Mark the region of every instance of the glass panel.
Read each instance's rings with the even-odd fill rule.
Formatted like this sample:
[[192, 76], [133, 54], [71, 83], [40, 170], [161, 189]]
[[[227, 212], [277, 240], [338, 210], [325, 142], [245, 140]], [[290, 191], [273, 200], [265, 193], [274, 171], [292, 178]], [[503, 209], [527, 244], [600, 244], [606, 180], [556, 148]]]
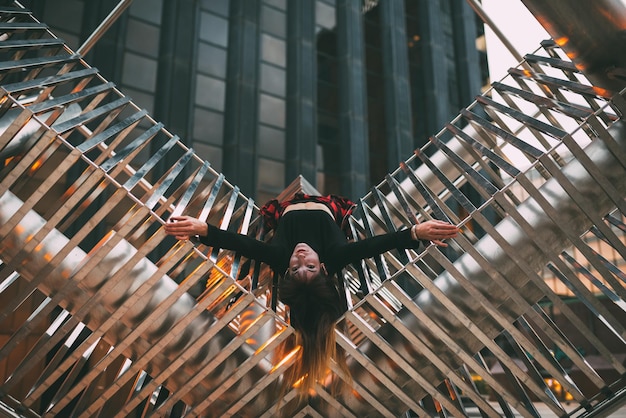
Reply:
[[212, 11], [225, 17], [229, 16], [229, 0], [202, 0], [201, 7], [206, 10]]
[[226, 50], [200, 42], [198, 48], [198, 71], [222, 78], [226, 78], [226, 68], [227, 54]]
[[277, 159], [284, 159], [285, 151], [285, 131], [265, 126], [259, 126], [259, 155]]
[[154, 58], [158, 58], [159, 44], [159, 28], [155, 26], [130, 18], [128, 21], [126, 39], [128, 49]]
[[286, 17], [285, 13], [269, 7], [262, 7], [261, 14], [261, 27], [262, 31], [275, 35], [284, 39], [286, 35]]
[[278, 66], [284, 67], [286, 64], [286, 43], [282, 40], [276, 38], [265, 34], [261, 34], [262, 50], [262, 57], [264, 61], [270, 62]]
[[281, 162], [272, 161], [264, 158], [259, 158], [258, 163], [258, 188], [264, 190], [274, 190], [278, 192], [282, 190], [284, 183], [284, 164]]
[[[83, 2], [75, 0], [66, 0], [60, 1], [46, 1], [44, 14], [45, 18], [45, 23], [53, 27], [63, 28], [63, 30], [76, 34], [80, 33], [81, 29], [81, 18], [83, 15]], [[75, 18], [68, 18], [72, 16]]]
[[277, 8], [282, 10], [286, 10], [286, 8], [287, 0], [265, 0], [264, 4], [270, 5]]
[[123, 89], [124, 94], [130, 97], [135, 104], [140, 108], [147, 110], [149, 114], [154, 114], [154, 94], [147, 93], [136, 90], [127, 86], [126, 85]]
[[260, 96], [260, 101], [259, 118], [261, 122], [278, 127], [284, 128], [285, 124], [285, 101], [281, 99], [262, 94]]
[[198, 141], [217, 145], [221, 145], [223, 140], [223, 114], [209, 111], [199, 108], [194, 109], [193, 136], [194, 141]]
[[82, 43], [81, 39], [77, 35], [66, 32], [57, 28], [53, 28], [53, 31], [56, 37], [63, 39], [68, 47], [75, 51], [79, 48]]
[[331, 29], [335, 27], [336, 23], [336, 18], [335, 11], [334, 7], [323, 2], [317, 1], [316, 4], [316, 24], [322, 27], [327, 29]]
[[228, 34], [228, 24], [227, 20], [218, 16], [208, 13], [201, 13], [200, 32], [200, 39], [204, 40], [208, 42], [222, 46], [227, 46]]
[[222, 161], [223, 151], [221, 148], [213, 146], [200, 143], [194, 143], [193, 147], [198, 156], [204, 160], [208, 161], [211, 165], [216, 171], [221, 172], [222, 170]]
[[285, 97], [286, 81], [286, 73], [284, 70], [265, 64], [261, 64], [261, 87], [262, 91], [274, 94], [278, 96]]
[[213, 109], [222, 111], [224, 110], [225, 90], [225, 82], [214, 78], [204, 76], [199, 74], [197, 75], [196, 96], [195, 103], [199, 105]]
[[139, 56], [133, 53], [127, 52], [124, 57], [122, 83], [133, 87], [139, 89], [151, 92], [155, 92], [157, 71], [157, 61], [155, 60]]
[[134, 0], [129, 10], [129, 15], [157, 24], [161, 23], [162, 5], [162, 0]]

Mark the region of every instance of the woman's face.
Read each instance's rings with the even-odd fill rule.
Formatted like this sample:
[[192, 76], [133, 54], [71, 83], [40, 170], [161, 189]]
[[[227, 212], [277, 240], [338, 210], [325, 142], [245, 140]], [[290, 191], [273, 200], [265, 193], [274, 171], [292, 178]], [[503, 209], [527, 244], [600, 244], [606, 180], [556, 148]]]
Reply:
[[321, 264], [317, 253], [306, 243], [299, 243], [295, 246], [289, 261], [289, 265], [288, 270], [291, 276], [298, 280], [307, 282], [320, 273]]

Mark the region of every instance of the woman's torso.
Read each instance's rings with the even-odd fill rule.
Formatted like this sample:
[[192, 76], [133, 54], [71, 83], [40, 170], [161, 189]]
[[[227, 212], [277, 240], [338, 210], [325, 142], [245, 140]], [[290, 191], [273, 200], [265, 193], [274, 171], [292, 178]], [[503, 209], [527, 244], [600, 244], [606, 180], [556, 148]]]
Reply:
[[282, 269], [287, 267], [288, 261], [295, 245], [302, 242], [307, 244], [317, 252], [321, 262], [327, 262], [331, 259], [331, 265], [327, 266], [332, 268], [332, 256], [333, 250], [346, 243], [347, 239], [330, 214], [325, 209], [300, 209], [286, 210], [281, 218], [272, 243], [280, 248], [281, 256], [280, 265], [275, 267]]
[[283, 217], [287, 213], [292, 211], [299, 210], [321, 210], [327, 213], [331, 217], [333, 221], [336, 221], [331, 211], [325, 204], [317, 202], [310, 201], [310, 202], [293, 203], [286, 207], [283, 212]]

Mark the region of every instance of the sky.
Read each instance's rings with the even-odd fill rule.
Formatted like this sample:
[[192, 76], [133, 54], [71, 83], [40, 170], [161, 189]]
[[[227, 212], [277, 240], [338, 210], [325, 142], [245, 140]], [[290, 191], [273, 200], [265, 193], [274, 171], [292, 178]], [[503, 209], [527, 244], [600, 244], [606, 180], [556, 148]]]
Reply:
[[[482, 0], [483, 9], [497, 27], [499, 31], [503, 33], [521, 56], [531, 53], [539, 48], [542, 41], [551, 37], [537, 21], [520, 0]], [[489, 27], [485, 24], [485, 32], [488, 64], [491, 82], [502, 80], [507, 74], [507, 70], [518, 65], [519, 63]], [[515, 162], [516, 166], [521, 169], [529, 164], [528, 159], [515, 149], [505, 145], [508, 158]], [[530, 143], [534, 143], [535, 139], [526, 130], [517, 134]], [[498, 97], [493, 98], [499, 102]]]
[[[482, 7], [497, 27], [511, 42], [521, 56], [534, 51], [539, 47], [541, 41], [550, 37], [540, 24], [536, 20], [520, 0], [482, 0]], [[485, 25], [486, 40], [489, 70], [492, 81], [500, 80], [505, 76], [508, 68], [518, 65], [517, 61], [489, 27]]]

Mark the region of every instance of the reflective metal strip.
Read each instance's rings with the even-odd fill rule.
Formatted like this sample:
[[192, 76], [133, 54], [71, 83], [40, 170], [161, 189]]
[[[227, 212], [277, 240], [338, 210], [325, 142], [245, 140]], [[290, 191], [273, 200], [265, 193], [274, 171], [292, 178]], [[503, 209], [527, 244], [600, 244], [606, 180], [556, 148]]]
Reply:
[[27, 201], [23, 203], [18, 211], [13, 214], [0, 228], [0, 240], [6, 237], [10, 230], [16, 227], [29, 210], [30, 211], [59, 179], [66, 173], [81, 156], [81, 153], [73, 149], [70, 154], [64, 159], [62, 164], [58, 166], [56, 170], [47, 178], [41, 184], [36, 190], [32, 192]]
[[425, 200], [435, 216], [432, 216], [436, 219], [444, 221], [449, 221], [449, 219], [445, 212], [436, 202], [432, 194], [418, 177], [403, 163], [401, 163], [401, 168], [405, 173], [411, 181], [415, 187]]
[[[519, 402], [515, 394], [509, 394], [508, 390], [491, 378], [485, 370], [472, 358], [472, 354], [467, 352], [455, 342], [453, 338], [447, 334], [414, 303], [402, 291], [393, 281], [388, 281], [384, 285], [390, 292], [399, 299], [408, 310], [420, 320], [424, 322], [437, 338], [445, 342], [448, 347], [452, 348], [455, 354], [462, 358], [464, 362], [482, 377], [491, 381], [491, 387], [497, 390], [499, 394], [505, 398], [508, 402], [522, 414], [526, 416], [523, 406]], [[501, 353], [498, 347], [494, 353], [498, 359], [512, 365], [512, 362], [507, 360], [508, 356]], [[430, 362], [435, 360], [440, 361], [438, 353], [433, 353], [429, 358]], [[492, 346], [496, 345], [491, 343], [490, 339], [486, 337], [478, 337], [484, 342], [488, 342]], [[417, 336], [413, 336], [413, 344], [417, 344], [422, 345]], [[403, 335], [407, 337], [413, 334], [407, 328]], [[444, 370], [452, 365], [442, 365], [439, 370]], [[524, 373], [517, 366], [513, 366], [520, 372], [523, 377]], [[522, 377], [522, 381], [526, 382], [527, 378]], [[535, 390], [539, 389], [535, 385]]]
[[[167, 271], [184, 257], [190, 246], [185, 249], [181, 249], [176, 257], [171, 257], [147, 278], [135, 292], [127, 298], [115, 312], [105, 322], [92, 332], [86, 340], [75, 351], [73, 356], [68, 357], [55, 371], [46, 382], [39, 387], [33, 395], [40, 394], [47, 390], [62, 373], [69, 368], [75, 369], [76, 354], [81, 353], [81, 348], [86, 348], [95, 343], [106, 334], [151, 287], [164, 276]], [[76, 382], [73, 388], [68, 388], [67, 392], [59, 395], [61, 399], [54, 403], [53, 411], [62, 409], [65, 405], [79, 393], [78, 389], [84, 384], [89, 384], [95, 380], [101, 372], [120, 356], [141, 330], [153, 325], [149, 318], [158, 318], [157, 314], [153, 313], [122, 340], [110, 349], [106, 357], [102, 359]], [[86, 303], [81, 306], [64, 327], [72, 327], [77, 321], [83, 321], [88, 314], [91, 306], [96, 303], [102, 303], [102, 299], [106, 297], [107, 293], [128, 277], [130, 270], [135, 261], [142, 258], [160, 242], [161, 237], [154, 238], [151, 244], [146, 246], [125, 264], [129, 267], [119, 269]]]
[[157, 123], [141, 134], [125, 147], [100, 164], [101, 169], [108, 172], [116, 166], [120, 166], [121, 170], [127, 158], [131, 159], [135, 155], [153, 138], [163, 128], [163, 124]]
[[[74, 71], [71, 71], [63, 74], [51, 75], [45, 77], [13, 83], [3, 84], [2, 87], [7, 93], [14, 94], [23, 93], [34, 89], [38, 90], [75, 81], [82, 82], [88, 80], [90, 80], [98, 74], [98, 70], [94, 68], [85, 68]], [[6, 42], [0, 42], [0, 49], [4, 46]], [[44, 41], [50, 39], [40, 39], [37, 41]], [[53, 100], [55, 99], [47, 98], [47, 100]]]
[[[438, 251], [434, 250], [429, 253], [442, 265], [442, 267], [458, 281], [475, 301], [481, 304], [492, 318], [509, 334], [513, 336], [515, 341], [524, 347], [525, 352], [531, 355], [549, 372], [554, 376], [561, 376], [560, 371], [556, 369], [548, 359], [527, 339], [515, 328], [515, 322], [516, 318], [510, 318], [506, 314], [500, 313], [497, 307], [490, 302], [489, 295], [484, 294], [477, 288], [460, 272], [455, 267], [451, 262]], [[583, 399], [582, 393], [574, 386], [568, 383], [568, 381], [559, 379], [562, 383], [573, 396], [577, 396], [579, 401]], [[553, 400], [556, 401], [550, 390], [544, 386], [544, 392], [552, 396]], [[545, 385], [542, 379], [535, 379], [536, 383], [540, 385]], [[529, 366], [527, 370], [532, 370]]]
[[174, 182], [175, 180], [185, 167], [191, 160], [193, 155], [193, 151], [189, 150], [178, 160], [168, 172], [166, 176], [155, 182], [155, 187], [144, 203], [149, 209], [154, 209], [158, 202], [163, 198], [165, 193]]
[[507, 131], [492, 124], [475, 113], [463, 108], [461, 115], [469, 121], [475, 123], [480, 127], [484, 129], [488, 132], [498, 136], [499, 137], [520, 150], [530, 157], [538, 158], [544, 154], [542, 151], [524, 141]]
[[[46, 24], [33, 22], [0, 22], [0, 31], [13, 31], [30, 30], [47, 29], [48, 27]], [[10, 11], [10, 15], [14, 13], [14, 11]]]
[[[41, 57], [21, 59], [13, 61], [0, 61], [0, 72], [7, 72], [15, 70], [21, 70], [37, 68], [51, 66], [57, 64], [66, 64], [80, 59], [79, 55], [62, 54], [49, 57]], [[4, 24], [0, 24], [0, 30], [2, 32]]]
[[[341, 333], [336, 332], [336, 338], [337, 342], [350, 356], [355, 358], [360, 364], [365, 366], [370, 373], [379, 381], [385, 383], [385, 386], [390, 383], [389, 379], [385, 377], [375, 364], [370, 364], [364, 356], [359, 351], [348, 338]], [[374, 408], [379, 413], [386, 417], [395, 417], [395, 415], [390, 411], [380, 402], [369, 393], [368, 390], [357, 383], [353, 384], [353, 388], [357, 393], [368, 401], [370, 407]], [[331, 369], [336, 373], [339, 374], [338, 366], [331, 365]], [[341, 377], [346, 380], [342, 375]]]
[[[403, 372], [406, 373], [426, 389], [431, 395], [437, 392], [435, 388], [419, 375], [409, 364], [390, 348], [389, 343], [383, 339], [359, 316], [351, 312], [347, 312], [345, 317], [353, 324], [374, 344], [402, 369]], [[395, 382], [384, 372], [382, 364], [378, 365], [376, 369], [373, 369], [369, 360], [365, 357], [357, 350], [353, 350], [350, 355], [357, 360], [365, 368], [372, 374], [389, 390], [404, 403], [407, 407], [417, 413], [427, 414], [415, 401], [396, 384], [401, 382]], [[444, 402], [451, 411], [462, 414], [453, 403], [444, 400]], [[374, 299], [371, 295], [367, 300]]]
[[53, 128], [60, 134], [67, 134], [67, 132], [95, 119], [104, 115], [111, 116], [111, 112], [121, 111], [124, 106], [130, 103], [130, 98], [126, 97], [122, 97], [95, 109], [80, 115], [67, 121], [57, 125]]

